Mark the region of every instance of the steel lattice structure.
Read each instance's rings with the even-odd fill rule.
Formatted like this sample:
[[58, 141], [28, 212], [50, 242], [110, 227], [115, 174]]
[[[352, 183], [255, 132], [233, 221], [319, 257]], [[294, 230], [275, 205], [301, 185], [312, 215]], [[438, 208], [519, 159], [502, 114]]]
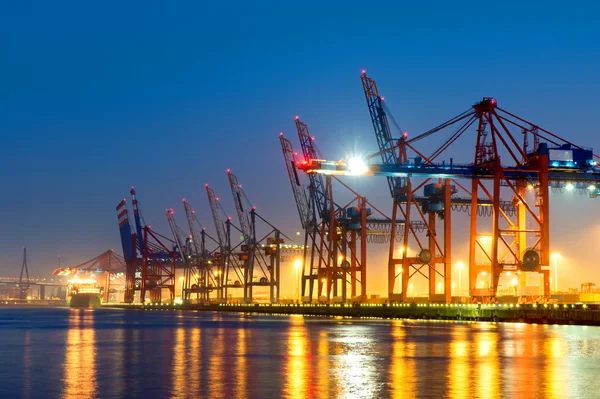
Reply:
[[[436, 287], [434, 276], [439, 275], [444, 279], [444, 301], [450, 301], [450, 271], [451, 263], [450, 246], [452, 209], [470, 208], [469, 277], [469, 293], [473, 301], [496, 301], [501, 273], [512, 271], [520, 273], [541, 273], [543, 280], [543, 293], [538, 300], [546, 300], [549, 296], [550, 239], [549, 234], [549, 187], [558, 187], [587, 189], [592, 197], [597, 196], [600, 185], [600, 172], [596, 167], [596, 157], [592, 152], [499, 107], [494, 98], [484, 98], [466, 111], [432, 129], [410, 139], [404, 134], [397, 140], [392, 140], [384, 106], [374, 83], [363, 73], [361, 78], [380, 150], [371, 157], [380, 156], [382, 163], [369, 165], [364, 175], [379, 175], [387, 177], [394, 202], [392, 221], [398, 212], [411, 224], [416, 218], [425, 224], [426, 240], [410, 227], [403, 236], [403, 247], [407, 249], [409, 238], [417, 243], [417, 256], [398, 255], [394, 248], [395, 240], [391, 240], [388, 281], [390, 300], [407, 301], [407, 285], [410, 277], [428, 267], [430, 300]], [[439, 158], [458, 140], [469, 136], [471, 131], [476, 151], [471, 163], [439, 162]], [[313, 159], [300, 167], [310, 174], [353, 175], [346, 162], [328, 162]], [[434, 136], [442, 138], [439, 145], [428, 155], [417, 148], [416, 142]], [[402, 292], [398, 297], [394, 293], [395, 280], [400, 273], [402, 279]], [[490, 209], [488, 223], [481, 219], [481, 209]], [[468, 195], [469, 199], [452, 197], [459, 189]], [[436, 218], [443, 220], [444, 226], [440, 234], [436, 225]], [[476, 284], [489, 273], [489, 284]], [[482, 242], [483, 237], [489, 237], [490, 246], [486, 247]], [[502, 201], [502, 195], [511, 197], [511, 201]], [[401, 273], [397, 272], [396, 264], [402, 264]], [[477, 262], [478, 255], [489, 262]], [[443, 264], [443, 274], [437, 267]], [[459, 180], [468, 180], [462, 185]], [[392, 152], [394, 156], [383, 155]]]

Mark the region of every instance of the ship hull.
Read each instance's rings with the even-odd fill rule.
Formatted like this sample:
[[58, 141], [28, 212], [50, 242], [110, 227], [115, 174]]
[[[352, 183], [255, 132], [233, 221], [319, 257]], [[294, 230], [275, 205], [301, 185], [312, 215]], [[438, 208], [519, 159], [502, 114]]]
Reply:
[[69, 301], [69, 306], [73, 308], [87, 308], [100, 307], [102, 302], [101, 298], [101, 294], [95, 293], [78, 293], [73, 295], [72, 295]]

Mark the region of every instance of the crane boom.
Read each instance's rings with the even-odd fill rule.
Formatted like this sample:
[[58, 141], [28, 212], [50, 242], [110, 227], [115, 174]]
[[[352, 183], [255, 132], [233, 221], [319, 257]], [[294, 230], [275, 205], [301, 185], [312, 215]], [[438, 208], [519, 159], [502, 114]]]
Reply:
[[283, 133], [280, 133], [280, 141], [288, 175], [290, 182], [297, 207], [302, 226], [305, 230], [308, 227], [311, 213], [310, 204], [307, 197], [306, 192], [300, 181], [295, 163], [294, 154], [291, 141], [283, 136]]
[[[377, 141], [382, 161], [386, 165], [396, 165], [399, 161], [399, 157], [394, 147], [394, 141], [392, 138], [387, 115], [383, 106], [383, 98], [379, 96], [378, 89], [375, 81], [367, 76], [364, 70], [361, 75], [361, 80], [372, 123]], [[391, 195], [394, 197], [401, 184], [401, 178], [388, 176], [387, 179]]]
[[134, 218], [136, 227], [137, 239], [137, 246], [141, 255], [144, 253], [144, 249], [143, 238], [142, 232], [143, 228], [141, 221], [141, 217], [140, 215], [138, 201], [136, 197], [135, 188], [132, 186], [130, 193], [132, 197], [132, 202], [134, 213]]
[[223, 222], [220, 217], [219, 212], [219, 199], [212, 188], [210, 188], [208, 184], [205, 185], [213, 219], [215, 224], [215, 228], [217, 232], [217, 237], [221, 248], [225, 248], [228, 246], [228, 242], [225, 231], [225, 227]]
[[[318, 211], [319, 217], [323, 219], [327, 218], [327, 200], [325, 190], [325, 185], [323, 181], [323, 177], [319, 175], [309, 175], [310, 183], [310, 192], [312, 200], [316, 205], [316, 210]], [[300, 121], [298, 117], [296, 117], [295, 121], [298, 134], [301, 145], [304, 161], [307, 163], [314, 159], [318, 159], [317, 152], [313, 144], [313, 139], [310, 135], [307, 125]]]
[[185, 246], [179, 234], [178, 228], [175, 221], [174, 216], [174, 212], [172, 208], [171, 209], [167, 209], [166, 213], [168, 220], [173, 236], [173, 238], [179, 250], [180, 255], [183, 261], [186, 266], [188, 263], [188, 257], [185, 252]]
[[248, 242], [253, 237], [251, 229], [251, 224], [249, 218], [248, 212], [245, 211], [242, 199], [243, 195], [242, 190], [242, 186], [238, 182], [237, 176], [228, 169], [227, 171], [234, 202], [243, 236], [244, 236], [244, 240]]
[[196, 255], [201, 256], [202, 254], [201, 243], [201, 239], [200, 235], [195, 226], [195, 223], [199, 223], [196, 217], [195, 212], [192, 208], [191, 204], [189, 204], [184, 198], [182, 201], [184, 205], [185, 212], [188, 225], [192, 238], [193, 245]]

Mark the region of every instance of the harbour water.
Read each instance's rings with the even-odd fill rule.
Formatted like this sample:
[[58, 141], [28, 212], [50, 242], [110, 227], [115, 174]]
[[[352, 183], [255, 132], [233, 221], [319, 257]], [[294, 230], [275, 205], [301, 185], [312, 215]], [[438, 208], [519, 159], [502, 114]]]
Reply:
[[290, 316], [272, 316], [182, 311], [143, 311], [135, 310], [1, 307], [0, 317], [0, 398], [300, 398], [543, 398], [597, 398], [600, 394], [600, 327], [460, 322], [383, 320]]

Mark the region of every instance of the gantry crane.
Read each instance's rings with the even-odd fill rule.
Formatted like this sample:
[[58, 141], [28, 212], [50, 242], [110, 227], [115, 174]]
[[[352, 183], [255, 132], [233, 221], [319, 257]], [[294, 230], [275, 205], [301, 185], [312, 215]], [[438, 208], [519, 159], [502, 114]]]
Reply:
[[[393, 301], [407, 301], [410, 276], [417, 272], [428, 280], [430, 300], [440, 300], [436, 296], [436, 277], [440, 276], [443, 281], [444, 301], [449, 303], [451, 299], [451, 211], [451, 197], [457, 191], [455, 186], [450, 184], [450, 179], [440, 179], [436, 182], [425, 181], [413, 186], [411, 177], [387, 176], [390, 193], [393, 199], [391, 236], [388, 257], [388, 300]], [[362, 71], [361, 78], [363, 88], [378, 146], [381, 160], [384, 165], [394, 165], [407, 162], [406, 144], [407, 136], [406, 132], [401, 132], [401, 138], [393, 140], [389, 122], [392, 117], [385, 111], [383, 99], [380, 95], [375, 81], [367, 77], [366, 72]], [[396, 248], [396, 222], [398, 211], [407, 224], [402, 235], [402, 243], [399, 252]], [[444, 233], [438, 237], [436, 226], [436, 218], [443, 215]], [[408, 256], [409, 240], [419, 248], [415, 256]], [[402, 286], [400, 295], [394, 294], [396, 279], [401, 276]], [[416, 198], [417, 191], [423, 187], [426, 198], [420, 201]], [[424, 228], [418, 230], [410, 223], [414, 220], [421, 222]], [[437, 264], [442, 264], [442, 270], [438, 270]], [[396, 265], [402, 265], [399, 270]], [[426, 269], [426, 274], [421, 270]]]
[[[210, 252], [207, 248], [207, 240], [212, 243], [219, 245], [218, 241], [208, 234], [197, 218], [195, 212], [190, 203], [182, 199], [191, 236], [192, 250], [190, 267], [186, 276], [184, 284], [185, 299], [189, 300], [190, 294], [195, 293], [197, 296], [202, 293], [202, 299], [206, 301], [210, 301], [210, 293], [219, 286], [217, 276], [215, 273], [218, 268], [220, 259], [215, 255], [219, 248], [217, 247]], [[199, 225], [200, 231], [197, 230]]]
[[[243, 261], [239, 253], [234, 252], [240, 248], [243, 242], [232, 247], [231, 239], [232, 229], [242, 232], [232, 222], [231, 217], [227, 216], [220, 206], [220, 199], [216, 195], [213, 189], [207, 184], [205, 185], [219, 243], [219, 248], [220, 256], [219, 266], [215, 272], [219, 284], [218, 288], [220, 292], [219, 298], [222, 300], [229, 300], [229, 289], [240, 289], [244, 290], [244, 283], [245, 279]], [[222, 220], [221, 213], [226, 217], [225, 221]]]
[[[279, 302], [280, 288], [280, 279], [281, 245], [283, 241], [281, 232], [256, 212], [256, 207], [251, 205], [249, 200], [238, 181], [237, 176], [227, 169], [228, 177], [232, 194], [243, 236], [242, 254], [244, 262], [244, 298], [246, 302], [253, 302], [253, 286], [268, 286], [270, 291], [270, 302], [275, 303]], [[257, 237], [257, 223], [260, 219], [269, 231], [261, 238]], [[267, 245], [260, 245], [266, 241]], [[247, 203], [249, 208], [244, 207]]]
[[132, 303], [134, 299], [135, 290], [140, 290], [141, 284], [141, 271], [142, 261], [137, 255], [137, 234], [134, 233], [130, 222], [126, 205], [126, 199], [123, 199], [116, 207], [121, 240], [124, 260], [126, 265], [125, 274], [125, 282], [124, 303]]
[[[338, 289], [341, 285], [342, 301], [346, 301], [347, 274], [352, 264], [346, 257], [346, 252], [348, 248], [347, 234], [338, 218], [340, 209], [333, 200], [332, 178], [326, 175], [325, 179], [320, 175], [309, 175], [309, 196], [312, 207], [315, 224], [312, 235], [314, 241], [310, 244], [311, 252], [304, 262], [303, 275], [302, 296], [304, 297], [307, 283], [309, 290], [309, 298], [312, 302], [315, 282], [320, 301], [325, 286], [325, 301], [329, 301], [338, 296]], [[319, 158], [314, 144], [314, 138], [310, 133], [306, 124], [296, 117], [295, 122], [304, 162]], [[365, 289], [361, 294], [366, 300], [366, 278], [362, 278], [365, 284]], [[350, 245], [351, 250], [358, 250], [356, 243]], [[366, 247], [366, 234], [361, 234], [360, 238], [365, 240], [365, 249]], [[350, 256], [356, 264], [356, 256]], [[366, 249], [364, 255], [366, 259]]]
[[[592, 152], [499, 107], [495, 98], [483, 98], [463, 113], [411, 139], [401, 140], [391, 148], [400, 153], [412, 151], [414, 157], [407, 157], [395, 164], [384, 163], [369, 165], [362, 175], [377, 175], [406, 178], [418, 176], [428, 179], [471, 180], [471, 190], [460, 187], [471, 195], [469, 259], [469, 288], [472, 301], [496, 301], [501, 274], [510, 272], [542, 274], [543, 292], [539, 300], [549, 298], [549, 273], [550, 251], [549, 222], [549, 187], [569, 191], [588, 191], [593, 198], [599, 194], [600, 172], [597, 166], [597, 156]], [[462, 164], [434, 161], [467, 132], [474, 127], [475, 154], [473, 162]], [[324, 173], [328, 175], [352, 175], [346, 163], [314, 160], [301, 167], [309, 173]], [[445, 139], [428, 157], [414, 147], [414, 143], [426, 137], [443, 135], [451, 127], [457, 127]], [[484, 203], [491, 203], [491, 222], [486, 227], [479, 219], [476, 211], [482, 202], [477, 193], [482, 193]], [[509, 212], [501, 199], [501, 193], [510, 193], [515, 213]], [[451, 202], [445, 198], [444, 219], [450, 216]], [[412, 190], [406, 190], [404, 201], [409, 204], [412, 200]], [[490, 263], [481, 264], [476, 261], [478, 253]], [[484, 236], [489, 243], [489, 247], [483, 241]], [[533, 138], [533, 147], [529, 144]]]
[[[187, 249], [186, 243], [181, 236], [179, 227], [178, 227], [174, 217], [174, 210], [170, 208], [166, 210], [166, 215], [168, 220], [169, 226], [171, 230], [175, 246], [172, 251], [178, 254], [181, 261], [183, 265], [184, 271], [184, 284], [190, 271], [191, 265], [191, 253]], [[181, 291], [181, 300], [187, 300], [186, 295], [185, 288], [182, 284]]]
[[110, 294], [116, 294], [120, 292], [124, 292], [126, 284], [125, 277], [127, 265], [124, 258], [123, 258], [110, 249], [97, 256], [79, 264], [71, 267], [64, 268], [60, 266], [52, 272], [54, 276], [66, 276], [79, 273], [87, 273], [95, 275], [97, 277], [102, 276], [100, 283], [103, 288], [102, 294], [103, 296], [102, 303], [108, 303], [110, 298]]
[[[146, 301], [146, 293], [150, 294], [148, 299], [152, 302], [160, 302], [162, 298], [162, 289], [169, 289], [170, 300], [174, 300], [175, 276], [175, 267], [178, 255], [173, 246], [175, 242], [165, 236], [153, 231], [150, 226], [143, 223], [134, 186], [130, 192], [132, 199], [136, 229], [137, 234], [132, 234], [125, 206], [125, 200], [121, 201], [117, 207], [117, 211], [125, 260], [127, 264], [126, 275], [126, 282], [125, 301], [129, 303], [133, 301], [135, 289], [140, 289], [140, 299], [142, 303]], [[136, 251], [141, 255], [141, 259], [137, 257]], [[131, 240], [135, 241], [134, 245]]]
[[[385, 242], [382, 238], [389, 234], [391, 219], [377, 209], [362, 196], [334, 176], [325, 176], [324, 182], [322, 176], [309, 174], [309, 202], [311, 211], [305, 222], [307, 255], [304, 262], [303, 273], [303, 296], [308, 282], [309, 287], [309, 299], [312, 300], [313, 286], [316, 279], [319, 296], [325, 286], [325, 301], [329, 301], [338, 296], [338, 288], [341, 288], [341, 301], [347, 302], [347, 286], [349, 282], [352, 300], [366, 301], [367, 297], [366, 291], [367, 277], [366, 263], [367, 255], [367, 243], [370, 238], [374, 243]], [[313, 137], [309, 133], [308, 127], [296, 117], [295, 123], [302, 149], [302, 160], [298, 162], [303, 165], [318, 156]], [[338, 206], [333, 199], [333, 181], [337, 181], [341, 186], [352, 194], [353, 200], [343, 206]], [[282, 148], [287, 167], [289, 161], [291, 148], [282, 139]], [[288, 167], [288, 173], [294, 190], [296, 190], [292, 177], [295, 172]], [[378, 218], [370, 216], [374, 210], [378, 213]], [[300, 203], [299, 209], [306, 208]], [[360, 295], [356, 296], [360, 289]]]

